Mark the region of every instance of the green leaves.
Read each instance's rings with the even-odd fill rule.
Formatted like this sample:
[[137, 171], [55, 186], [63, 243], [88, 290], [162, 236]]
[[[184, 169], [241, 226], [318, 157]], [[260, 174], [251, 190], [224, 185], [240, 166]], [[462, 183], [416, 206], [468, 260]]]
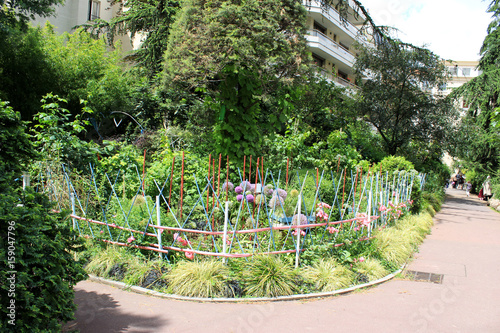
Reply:
[[435, 98], [430, 94], [424, 91], [422, 87], [432, 88], [438, 86], [446, 81], [448, 73], [443, 63], [439, 57], [426, 49], [419, 48], [394, 40], [389, 43], [381, 44], [374, 48], [360, 46], [361, 50], [356, 63], [356, 70], [360, 76], [366, 72], [370, 72], [370, 76], [361, 86], [362, 97], [357, 101], [357, 107], [361, 115], [376, 128], [384, 141], [386, 152], [393, 155], [402, 152], [413, 141], [426, 143], [441, 142], [448, 132], [447, 130], [456, 118], [456, 112], [448, 100]]

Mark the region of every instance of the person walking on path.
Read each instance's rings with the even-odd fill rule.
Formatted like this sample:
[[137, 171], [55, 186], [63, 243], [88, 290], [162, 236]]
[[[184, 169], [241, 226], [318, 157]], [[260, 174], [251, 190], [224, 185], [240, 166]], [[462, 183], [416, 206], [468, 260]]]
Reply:
[[472, 188], [472, 183], [469, 181], [467, 181], [466, 186], [466, 196], [468, 197], [470, 196], [470, 192]]
[[488, 201], [490, 197], [491, 199], [492, 194], [491, 189], [490, 176], [488, 175], [485, 182], [483, 184], [483, 195], [486, 201]]

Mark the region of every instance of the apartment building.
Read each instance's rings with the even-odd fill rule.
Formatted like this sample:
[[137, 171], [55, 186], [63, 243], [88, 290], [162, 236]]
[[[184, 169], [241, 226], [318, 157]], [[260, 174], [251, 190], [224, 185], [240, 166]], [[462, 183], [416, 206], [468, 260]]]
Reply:
[[[459, 87], [468, 82], [472, 79], [480, 75], [481, 71], [477, 69], [479, 62], [477, 61], [445, 61], [445, 66], [447, 67], [450, 74], [450, 80], [445, 84], [437, 88], [435, 88], [431, 91], [434, 95], [443, 97], [449, 95], [454, 89]], [[459, 99], [456, 103], [456, 107], [460, 109], [464, 112], [469, 108], [467, 104], [463, 99]]]
[[366, 19], [362, 14], [355, 15], [355, 6], [352, 2], [347, 20], [342, 20], [339, 13], [334, 7], [323, 8], [320, 2], [311, 0], [305, 0], [303, 3], [308, 11], [307, 24], [308, 30], [306, 38], [314, 60], [321, 74], [341, 86], [351, 88], [355, 88], [356, 77], [353, 69], [356, 59], [355, 41], [366, 43], [368, 42], [365, 37], [361, 34], [359, 29]]
[[56, 32], [60, 33], [72, 31], [74, 27], [99, 18], [106, 20], [109, 20], [116, 14], [117, 6], [109, 7], [107, 1], [89, 0], [65, 0], [64, 4], [55, 7], [56, 14], [52, 17], [37, 17], [33, 22], [34, 25], [43, 25], [48, 21], [55, 26]]
[[[307, 23], [308, 30], [306, 38], [319, 72], [328, 79], [343, 87], [356, 88], [355, 83], [356, 77], [353, 70], [356, 56], [356, 51], [353, 45], [356, 40], [363, 40], [359, 31], [359, 26], [365, 22], [365, 17], [361, 15], [355, 15], [355, 6], [353, 2], [347, 20], [342, 20], [337, 10], [333, 7], [323, 8], [319, 1], [307, 0], [302, 1], [308, 12]], [[99, 18], [107, 21], [114, 17], [118, 11], [119, 5], [110, 6], [109, 0], [66, 0], [64, 5], [56, 6], [56, 17], [38, 18], [33, 21], [33, 25], [44, 25], [47, 20], [55, 26], [55, 30], [60, 33], [72, 31], [74, 27]], [[125, 52], [141, 45], [135, 41], [133, 46], [125, 35], [122, 39], [122, 46]]]
[[[32, 22], [33, 25], [38, 25], [43, 26], [48, 21], [54, 26], [57, 33], [72, 32], [76, 26], [78, 26], [90, 21], [101, 19], [108, 21], [117, 15], [120, 4], [111, 5], [110, 0], [65, 0], [64, 4], [55, 7], [55, 15], [50, 17], [37, 17]], [[128, 36], [121, 36], [122, 47], [125, 52], [131, 51], [133, 47]]]

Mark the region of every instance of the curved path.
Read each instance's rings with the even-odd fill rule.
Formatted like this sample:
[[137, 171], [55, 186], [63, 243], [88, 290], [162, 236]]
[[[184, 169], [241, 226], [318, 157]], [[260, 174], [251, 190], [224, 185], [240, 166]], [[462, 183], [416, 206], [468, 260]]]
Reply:
[[79, 329], [81, 333], [118, 332], [218, 332], [358, 332], [382, 333], [395, 332], [467, 332], [500, 333], [500, 215], [492, 210], [474, 196], [467, 198], [463, 190], [447, 189], [447, 199], [440, 213], [435, 216], [435, 226], [406, 270], [430, 273], [440, 279], [441, 283], [415, 281], [407, 279], [395, 279], [375, 287], [324, 299], [253, 304], [199, 303], [164, 299], [136, 294], [98, 283], [87, 281], [80, 282], [75, 288], [77, 306], [76, 321], [67, 325], [68, 329]]

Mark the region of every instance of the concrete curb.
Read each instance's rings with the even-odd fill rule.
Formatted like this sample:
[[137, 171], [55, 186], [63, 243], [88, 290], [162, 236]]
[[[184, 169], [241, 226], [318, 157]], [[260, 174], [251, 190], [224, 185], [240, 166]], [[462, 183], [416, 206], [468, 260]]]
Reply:
[[390, 280], [403, 271], [405, 264], [400, 269], [380, 279], [367, 283], [331, 292], [327, 292], [307, 294], [300, 294], [288, 296], [283, 296], [271, 298], [262, 297], [260, 298], [202, 298], [181, 296], [172, 294], [167, 294], [141, 287], [128, 285], [122, 282], [106, 279], [89, 274], [89, 280], [95, 282], [104, 284], [118, 288], [127, 291], [131, 291], [139, 294], [175, 300], [208, 303], [254, 303], [265, 302], [290, 301], [319, 298], [323, 298], [352, 292], [356, 290], [374, 286]]

